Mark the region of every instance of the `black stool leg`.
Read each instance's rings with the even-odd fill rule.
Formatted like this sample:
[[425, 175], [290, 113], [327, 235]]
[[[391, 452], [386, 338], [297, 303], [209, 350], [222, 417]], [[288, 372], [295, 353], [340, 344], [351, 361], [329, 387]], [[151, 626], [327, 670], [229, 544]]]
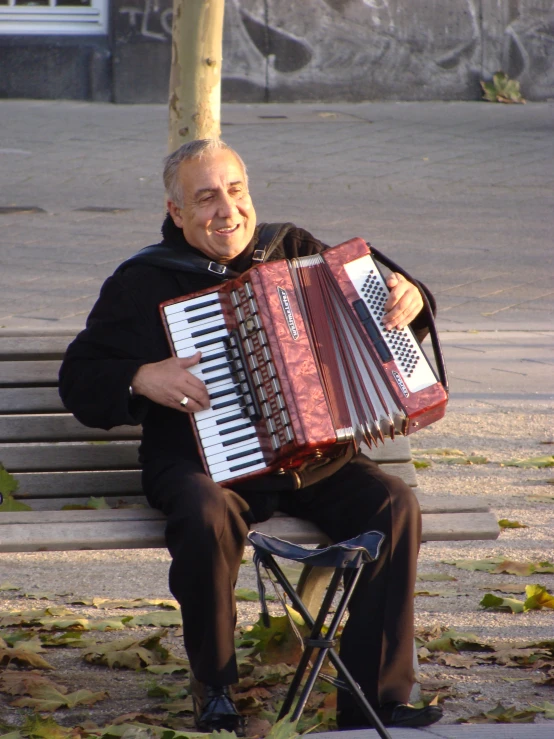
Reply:
[[[315, 622], [306, 622], [311, 628], [310, 641], [315, 642], [321, 638], [321, 631], [337, 590], [341, 581], [343, 569], [336, 569]], [[306, 643], [298, 667], [278, 717], [278, 720], [288, 714], [292, 706], [294, 699], [309, 663], [315, 644]], [[299, 707], [298, 703], [293, 715], [293, 719], [299, 718], [312, 689], [326, 654], [327, 649], [320, 649], [317, 662], [321, 662], [318, 671], [314, 666], [310, 677], [314, 676], [313, 680], [309, 680], [299, 700], [303, 704]], [[291, 587], [291, 592], [288, 593], [293, 603], [297, 608], [301, 601]]]
[[[300, 717], [321, 669], [326, 654], [347, 686], [358, 705], [368, 720], [375, 728], [381, 739], [392, 739], [362, 691], [331, 645], [364, 566], [362, 563], [350, 579], [328, 631], [328, 639], [321, 640], [321, 631], [344, 572], [342, 568], [336, 569], [315, 622], [310, 614], [271, 555], [264, 554], [261, 559], [275, 577], [305, 621], [312, 630], [309, 641], [327, 642], [327, 646], [322, 645], [312, 671], [291, 718], [295, 721]], [[306, 644], [296, 672], [278, 717], [278, 721], [289, 713], [315, 646]]]

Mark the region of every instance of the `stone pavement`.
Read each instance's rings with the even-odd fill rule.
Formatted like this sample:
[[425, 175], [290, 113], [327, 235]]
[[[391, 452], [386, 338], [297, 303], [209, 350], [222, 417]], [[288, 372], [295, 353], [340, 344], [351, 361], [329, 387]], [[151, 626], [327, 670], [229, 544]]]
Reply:
[[[441, 329], [456, 396], [548, 400], [554, 389], [552, 332], [554, 328], [554, 102], [516, 106], [466, 102], [460, 103], [414, 103], [223, 105], [223, 137], [246, 157], [259, 220], [293, 220], [330, 244], [361, 235], [425, 281], [437, 296]], [[81, 328], [104, 278], [126, 257], [157, 239], [163, 214], [162, 159], [166, 151], [167, 112], [164, 105], [121, 106], [65, 101], [0, 101], [0, 247], [0, 330], [33, 329], [40, 333], [65, 328], [76, 331]]]

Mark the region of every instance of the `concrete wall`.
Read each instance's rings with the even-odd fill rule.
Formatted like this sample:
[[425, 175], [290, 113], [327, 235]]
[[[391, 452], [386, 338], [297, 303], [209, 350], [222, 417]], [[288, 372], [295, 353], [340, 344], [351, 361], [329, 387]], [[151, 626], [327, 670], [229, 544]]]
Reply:
[[[501, 69], [520, 81], [524, 96], [531, 100], [554, 99], [554, 0], [226, 0], [224, 39], [223, 100], [240, 102], [269, 101], [449, 100], [480, 99], [481, 93], [479, 82]], [[84, 64], [82, 44], [72, 60], [62, 62], [69, 82], [60, 92], [60, 79], [46, 79], [50, 56], [59, 55], [61, 46], [28, 37], [29, 52], [25, 52], [25, 38], [16, 40], [0, 36], [0, 61], [5, 79], [10, 78], [10, 84], [0, 84], [0, 96], [69, 97], [76, 99], [112, 99], [116, 102], [166, 102], [169, 78], [172, 0], [112, 0], [109, 45], [109, 70]], [[34, 66], [41, 77], [40, 85], [31, 82]], [[31, 61], [21, 64], [24, 52]]]

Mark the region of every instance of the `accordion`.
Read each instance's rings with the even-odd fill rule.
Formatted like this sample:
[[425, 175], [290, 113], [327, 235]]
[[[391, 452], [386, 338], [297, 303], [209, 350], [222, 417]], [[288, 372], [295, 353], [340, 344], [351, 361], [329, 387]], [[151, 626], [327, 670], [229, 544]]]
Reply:
[[193, 425], [206, 472], [218, 483], [296, 467], [342, 453], [345, 446], [365, 442], [371, 446], [397, 434], [407, 435], [443, 417], [447, 399], [446, 374], [430, 309], [429, 316], [438, 377], [410, 328], [387, 331], [382, 321], [389, 290], [368, 245], [358, 237], [316, 255], [258, 264], [237, 278], [200, 293], [161, 303], [160, 312], [173, 354], [185, 358], [200, 350], [203, 358], [189, 370], [207, 385], [212, 407], [192, 415]]

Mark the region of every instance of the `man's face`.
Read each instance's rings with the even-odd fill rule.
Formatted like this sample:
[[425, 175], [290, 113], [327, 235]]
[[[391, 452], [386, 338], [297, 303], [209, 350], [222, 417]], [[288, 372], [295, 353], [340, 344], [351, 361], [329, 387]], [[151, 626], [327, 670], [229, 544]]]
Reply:
[[183, 206], [168, 201], [168, 209], [177, 227], [181, 228], [188, 243], [219, 263], [226, 263], [238, 256], [248, 244], [253, 236], [256, 223], [256, 216], [248, 190], [245, 173], [233, 153], [227, 150], [216, 150], [212, 152], [207, 152], [200, 158], [182, 162], [179, 170], [179, 174], [183, 197]]

